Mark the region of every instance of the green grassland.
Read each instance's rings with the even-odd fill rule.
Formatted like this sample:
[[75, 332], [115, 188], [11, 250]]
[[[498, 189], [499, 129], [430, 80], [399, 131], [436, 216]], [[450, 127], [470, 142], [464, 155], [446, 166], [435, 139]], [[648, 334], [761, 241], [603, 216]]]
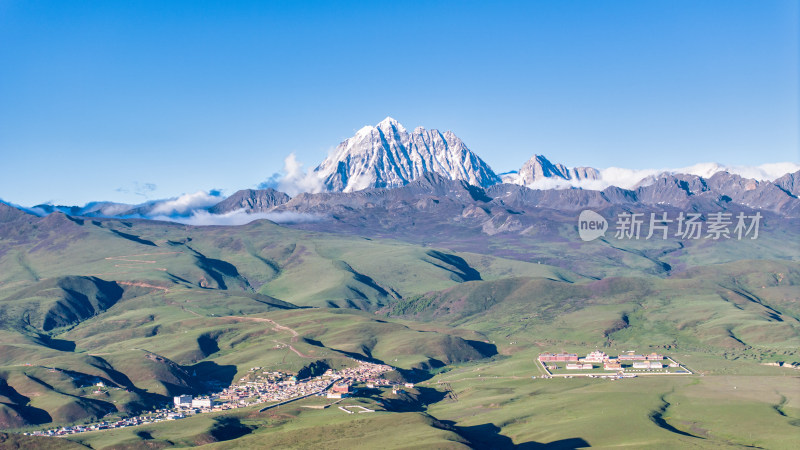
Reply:
[[[580, 248], [559, 241], [535, 242], [535, 251], [520, 259], [374, 239], [295, 230], [261, 220], [241, 227], [197, 227], [137, 220], [78, 219], [56, 214], [20, 224], [0, 242], [0, 429], [18, 432], [135, 414], [167, 403], [172, 395], [205, 393], [236, 381], [255, 366], [290, 372], [308, 371], [314, 365], [337, 368], [354, 364], [353, 358], [389, 363], [399, 370], [392, 377], [423, 382], [399, 397], [384, 391], [353, 400], [378, 411], [367, 414], [347, 414], [334, 407], [314, 409], [304, 407], [324, 400], [311, 398], [260, 413], [255, 409], [204, 415], [152, 425], [71, 436], [68, 441], [93, 448], [129, 448], [207, 445], [212, 448], [271, 447], [508, 448], [515, 446], [705, 448], [747, 445], [788, 449], [800, 429], [800, 370], [760, 365], [774, 361], [800, 362], [800, 265], [784, 230], [770, 230], [759, 242], [729, 242], [676, 247], [673, 243], [596, 241]], [[610, 353], [632, 350], [670, 354], [697, 374], [688, 376], [655, 376], [616, 381], [592, 379], [541, 379], [535, 359], [539, 352], [566, 350], [583, 354], [597, 348]], [[35, 442], [45, 448], [53, 442], [9, 434], [5, 442]], [[751, 259], [768, 253], [772, 259]]]
[[191, 227], [174, 224], [145, 221], [88, 220], [67, 218], [59, 213], [42, 219], [48, 225], [31, 225], [30, 235], [20, 242], [6, 242], [0, 255], [0, 295], [7, 296], [30, 283], [51, 278], [77, 275], [98, 277], [104, 280], [131, 281], [159, 286], [185, 286], [261, 293], [304, 306], [339, 306], [373, 309], [394, 299], [446, 288], [471, 279], [495, 279], [510, 275], [579, 280], [580, 276], [561, 268], [467, 253], [463, 254], [439, 251], [393, 241], [378, 241], [361, 238], [291, 230], [265, 221], [258, 221], [235, 229], [220, 227]]
[[551, 443], [566, 440], [584, 440], [589, 445], [603, 448], [620, 446], [670, 448], [709, 448], [753, 445], [765, 448], [791, 448], [796, 441], [800, 402], [797, 375], [786, 372], [790, 369], [771, 371], [771, 375], [704, 376], [651, 376], [615, 381], [581, 378], [530, 379], [532, 368], [510, 358], [496, 363], [468, 365], [434, 377], [429, 383], [447, 382], [458, 397], [456, 401], [444, 401], [430, 407], [427, 412], [441, 420], [453, 421], [466, 430], [465, 437], [471, 437], [470, 430], [495, 429], [518, 445], [528, 442]]
[[788, 358], [800, 359], [800, 321], [796, 310], [797, 298], [796, 286], [800, 280], [800, 264], [787, 261], [755, 262], [739, 261], [704, 268], [696, 273], [689, 271], [666, 278], [609, 278], [598, 281], [575, 283], [533, 278], [507, 278], [502, 280], [466, 283], [441, 291], [407, 299], [382, 310], [389, 315], [433, 321], [496, 335], [501, 339], [533, 342], [555, 338], [561, 344], [668, 348], [678, 347], [695, 351], [748, 351], [769, 356], [776, 353]]

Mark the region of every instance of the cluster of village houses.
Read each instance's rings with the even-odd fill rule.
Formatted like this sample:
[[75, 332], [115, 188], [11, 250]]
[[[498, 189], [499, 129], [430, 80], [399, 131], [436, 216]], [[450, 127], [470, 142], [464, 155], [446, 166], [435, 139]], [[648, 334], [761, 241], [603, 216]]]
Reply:
[[[89, 425], [78, 425], [25, 433], [27, 435], [50, 436], [62, 436], [85, 432], [111, 429], [142, 425], [183, 418], [187, 415], [240, 408], [268, 402], [284, 402], [325, 393], [328, 398], [344, 398], [353, 392], [353, 384], [358, 383], [370, 388], [381, 386], [392, 386], [392, 393], [400, 392], [399, 384], [384, 379], [381, 375], [392, 370], [391, 366], [358, 361], [357, 367], [335, 370], [329, 369], [323, 375], [300, 380], [294, 375], [282, 372], [267, 371], [255, 366], [236, 384], [227, 387], [217, 394], [204, 396], [179, 395], [174, 397], [172, 406], [141, 415], [110, 422], [105, 421]], [[412, 383], [404, 383], [408, 387], [413, 387]]]
[[[539, 355], [538, 360], [543, 364], [549, 365], [553, 368], [558, 368], [558, 363], [563, 363], [566, 370], [590, 370], [595, 368], [595, 364], [602, 365], [604, 370], [609, 370], [620, 371], [624, 370], [623, 365], [633, 369], [660, 369], [664, 368], [664, 356], [655, 352], [645, 355], [632, 352], [621, 354], [616, 357], [612, 357], [601, 351], [593, 351], [581, 359], [577, 354], [564, 352], [560, 353], [543, 353]], [[673, 367], [679, 367], [678, 363], [668, 358], [666, 366]]]
[[187, 395], [174, 397], [174, 406], [178, 409], [198, 409], [203, 412], [237, 408], [265, 402], [279, 402], [295, 398], [321, 393], [327, 389], [327, 398], [341, 398], [352, 392], [353, 383], [362, 383], [369, 387], [391, 384], [381, 376], [387, 372], [393, 370], [390, 366], [359, 361], [358, 366], [339, 370], [329, 369], [321, 376], [299, 381], [295, 375], [277, 371], [267, 371], [259, 367], [254, 367], [234, 385], [229, 386], [213, 397], [206, 396], [197, 398]]

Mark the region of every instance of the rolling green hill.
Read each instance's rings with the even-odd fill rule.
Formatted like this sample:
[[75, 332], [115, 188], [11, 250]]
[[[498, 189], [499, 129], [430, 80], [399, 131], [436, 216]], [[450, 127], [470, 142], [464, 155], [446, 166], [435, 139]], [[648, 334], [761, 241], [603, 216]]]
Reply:
[[389, 315], [445, 323], [507, 338], [531, 340], [552, 340], [579, 345], [641, 346], [709, 351], [746, 350], [768, 354], [774, 352], [800, 359], [800, 317], [797, 310], [797, 287], [800, 283], [800, 264], [786, 261], [738, 261], [674, 274], [668, 278], [611, 278], [578, 284], [537, 278], [506, 278], [501, 280], [466, 283], [440, 291], [395, 302], [385, 310]]
[[[205, 445], [218, 448], [266, 445], [298, 448], [323, 443], [336, 447], [367, 443], [397, 448], [416, 444], [433, 448], [614, 445], [696, 446], [759, 445], [782, 449], [786, 443], [779, 435], [795, 430], [800, 419], [798, 379], [795, 369], [758, 365], [763, 362], [798, 362], [800, 343], [799, 263], [791, 258], [792, 242], [766, 259], [779, 242], [779, 229], [761, 243], [725, 243], [669, 248], [674, 243], [596, 242], [580, 247], [561, 241], [532, 242], [524, 250], [505, 241], [507, 257], [380, 239], [289, 229], [264, 220], [237, 227], [196, 227], [150, 221], [74, 218], [57, 213], [41, 218], [10, 213], [0, 220], [0, 429], [18, 432], [135, 414], [169, 402], [171, 395], [206, 393], [230, 384], [255, 366], [306, 374], [312, 366], [339, 368], [354, 364], [353, 358], [388, 363], [398, 369], [391, 377], [418, 382], [412, 393], [373, 393], [352, 401], [367, 402], [377, 413], [349, 415], [335, 407], [318, 410], [292, 404], [263, 414], [252, 410], [201, 416], [147, 427], [75, 435], [71, 440], [97, 449]], [[534, 361], [538, 352], [562, 350], [587, 352], [594, 348], [670, 352], [706, 377], [611, 381], [530, 379], [541, 374]], [[761, 416], [755, 422], [778, 437], [749, 436], [753, 428], [734, 426], [751, 416], [727, 411], [747, 407]], [[615, 433], [612, 425], [623, 420], [647, 439], [636, 439]], [[4, 440], [48, 447], [53, 441], [10, 435]], [[747, 394], [726, 397], [725, 383], [734, 383]], [[777, 386], [770, 394], [756, 388], [762, 381]], [[756, 248], [761, 259], [747, 259], [745, 255]], [[517, 260], [514, 252], [535, 249]], [[491, 237], [494, 246], [502, 244], [501, 235]], [[579, 427], [561, 426], [579, 419]]]

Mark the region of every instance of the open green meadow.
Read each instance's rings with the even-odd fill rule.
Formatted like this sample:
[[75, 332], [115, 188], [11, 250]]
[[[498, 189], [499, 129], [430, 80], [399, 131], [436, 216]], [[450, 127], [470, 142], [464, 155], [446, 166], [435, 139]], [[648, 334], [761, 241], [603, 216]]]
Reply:
[[797, 375], [786, 369], [773, 371], [771, 375], [695, 376], [644, 376], [633, 379], [611, 380], [580, 378], [531, 379], [512, 369], [517, 365], [500, 362], [451, 371], [433, 378], [430, 383], [447, 383], [457, 398], [431, 406], [428, 412], [438, 418], [455, 422], [466, 431], [465, 436], [480, 439], [483, 430], [495, 432], [507, 437], [517, 445], [529, 442], [570, 444], [579, 447], [654, 446], [658, 448], [703, 448], [747, 446], [766, 448], [791, 448], [796, 441], [800, 404]]

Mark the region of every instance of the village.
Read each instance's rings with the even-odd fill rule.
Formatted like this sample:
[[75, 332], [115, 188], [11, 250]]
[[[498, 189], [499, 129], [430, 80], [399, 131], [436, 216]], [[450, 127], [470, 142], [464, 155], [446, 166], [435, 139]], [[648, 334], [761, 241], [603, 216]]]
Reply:
[[538, 356], [537, 360], [546, 374], [542, 378], [582, 376], [618, 379], [635, 377], [639, 375], [682, 375], [693, 374], [690, 370], [670, 357], [659, 354], [655, 352], [648, 354], [638, 354], [634, 351], [629, 351], [614, 357], [598, 350], [589, 353], [584, 357], [580, 357], [575, 353], [562, 352], [558, 353], [543, 353]]
[[[193, 415], [234, 409], [269, 403], [261, 411], [312, 396], [325, 396], [332, 399], [346, 398], [354, 393], [354, 384], [369, 388], [375, 388], [379, 386], [391, 386], [394, 394], [401, 392], [400, 383], [387, 381], [382, 375], [392, 370], [392, 366], [355, 360], [357, 366], [338, 370], [328, 369], [323, 375], [300, 380], [294, 375], [278, 371], [269, 371], [259, 367], [252, 368], [237, 382], [214, 394], [194, 397], [190, 395], [174, 396], [172, 405], [147, 413], [114, 421], [103, 421], [92, 424], [76, 425], [29, 432], [23, 434], [37, 436], [63, 436], [86, 432], [115, 429], [156, 423], [169, 420], [177, 420]], [[401, 383], [406, 387], [413, 387], [412, 383]], [[374, 412], [363, 407], [360, 412]], [[353, 413], [349, 410], [340, 408], [345, 412]]]
[[[357, 389], [371, 389], [390, 386], [393, 394], [403, 393], [403, 388], [413, 388], [414, 384], [394, 382], [383, 378], [384, 373], [394, 370], [391, 366], [355, 360], [357, 365], [339, 370], [328, 369], [321, 375], [299, 380], [296, 375], [280, 371], [271, 371], [261, 367], [253, 367], [236, 382], [213, 394], [197, 396], [187, 395], [175, 396], [171, 405], [143, 414], [113, 421], [103, 421], [92, 424], [75, 425], [24, 433], [36, 436], [63, 436], [86, 432], [115, 429], [181, 419], [197, 414], [216, 412], [265, 404], [260, 412], [298, 400], [314, 396], [324, 396], [329, 399], [342, 399], [357, 394]], [[541, 378], [565, 377], [570, 378], [574, 376], [613, 379], [633, 378], [642, 375], [668, 375], [693, 374], [690, 370], [670, 357], [655, 353], [641, 354], [631, 351], [613, 357], [601, 351], [594, 351], [581, 358], [575, 353], [541, 353], [536, 359], [544, 373]], [[349, 414], [354, 413], [347, 406], [338, 408]], [[375, 411], [359, 406], [361, 413]]]

